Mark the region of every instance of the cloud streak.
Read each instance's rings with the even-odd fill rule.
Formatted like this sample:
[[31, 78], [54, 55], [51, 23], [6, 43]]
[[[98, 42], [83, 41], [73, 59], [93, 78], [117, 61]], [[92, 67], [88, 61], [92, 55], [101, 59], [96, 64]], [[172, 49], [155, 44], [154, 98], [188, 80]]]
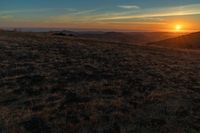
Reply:
[[180, 12], [164, 13], [154, 13], [150, 14], [152, 13], [148, 14], [135, 15], [119, 16], [113, 17], [101, 18], [97, 20], [112, 20], [127, 19], [133, 19], [146, 18], [161, 17], [166, 17], [181, 16], [192, 15], [196, 15], [200, 14], [200, 11], [195, 11], [191, 12]]
[[[146, 18], [144, 19], [152, 18], [152, 20], [150, 21], [154, 22], [159, 21], [155, 18], [169, 17], [178, 16], [192, 15], [196, 15], [200, 14], [200, 4], [191, 4], [193, 5], [188, 5], [172, 7], [161, 8], [151, 9], [146, 9], [140, 10], [139, 8], [136, 12], [134, 9], [126, 11], [106, 11], [102, 9], [98, 9], [80, 10], [76, 10], [72, 12], [67, 12], [63, 14], [59, 15], [51, 16], [49, 18], [52, 22], [56, 21], [67, 22], [93, 22], [95, 23], [104, 21], [106, 22], [110, 22], [129, 21], [129, 20], [133, 21], [131, 22], [140, 20], [147, 21], [142, 19]], [[104, 12], [99, 12], [99, 11], [103, 11]]]
[[191, 5], [187, 5], [183, 6], [171, 7], [159, 9], [147, 9], [136, 13], [132, 12], [127, 12], [122, 15], [118, 15], [112, 16], [112, 15], [105, 17], [99, 18], [96, 20], [112, 20], [129, 19], [134, 19], [145, 18], [162, 17], [180, 16], [189, 15], [196, 15], [200, 14], [200, 4], [195, 4]]
[[124, 9], [140, 9], [140, 7], [136, 5], [120, 5], [117, 7]]

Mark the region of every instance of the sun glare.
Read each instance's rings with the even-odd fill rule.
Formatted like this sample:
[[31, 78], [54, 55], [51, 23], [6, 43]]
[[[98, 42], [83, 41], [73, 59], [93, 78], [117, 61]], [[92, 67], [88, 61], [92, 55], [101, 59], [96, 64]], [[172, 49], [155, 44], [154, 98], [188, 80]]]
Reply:
[[177, 24], [175, 27], [175, 31], [178, 32], [182, 30], [183, 26], [181, 24]]

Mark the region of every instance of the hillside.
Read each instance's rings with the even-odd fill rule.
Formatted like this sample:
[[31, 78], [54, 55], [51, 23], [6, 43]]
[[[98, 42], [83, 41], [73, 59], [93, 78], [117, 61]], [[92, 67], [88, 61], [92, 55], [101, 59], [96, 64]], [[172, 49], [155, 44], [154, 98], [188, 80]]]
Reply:
[[183, 133], [185, 132], [198, 133], [200, 129], [199, 121], [200, 111], [200, 52], [196, 51], [172, 50], [147, 46], [137, 45], [130, 45], [123, 43], [111, 43], [106, 42], [67, 36], [54, 36], [42, 33], [28, 33], [6, 32], [0, 32], [0, 126], [0, 132], [5, 133], [106, 133]]
[[200, 47], [200, 32], [195, 32], [197, 33], [194, 33], [186, 35], [181, 36], [174, 38], [169, 39], [156, 42], [149, 43], [150, 45], [154, 45], [166, 47], [175, 48], [191, 49], [199, 49]]
[[61, 35], [65, 35], [74, 36], [79, 38], [94, 39], [103, 41], [114, 42], [121, 42], [128, 43], [139, 44], [143, 44], [154, 41], [153, 42], [162, 40], [177, 37], [182, 35], [185, 33], [178, 33], [160, 32], [76, 32], [66, 31], [62, 31], [60, 32], [56, 32], [60, 34]]

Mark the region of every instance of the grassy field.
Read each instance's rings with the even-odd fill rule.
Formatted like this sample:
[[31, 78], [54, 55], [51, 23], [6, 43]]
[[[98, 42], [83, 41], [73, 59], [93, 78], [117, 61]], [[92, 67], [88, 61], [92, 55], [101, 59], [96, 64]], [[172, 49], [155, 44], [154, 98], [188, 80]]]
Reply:
[[153, 45], [165, 47], [172, 48], [187, 49], [191, 49], [195, 50], [193, 49], [199, 50], [200, 48], [200, 32], [197, 32], [193, 33], [184, 35], [180, 35], [180, 36], [174, 38], [166, 39], [159, 41], [155, 41], [151, 43], [148, 43], [148, 45]]
[[111, 43], [65, 36], [65, 37], [54, 36], [42, 33], [28, 33], [0, 32], [0, 132], [3, 133], [102, 133], [198, 133], [200, 130], [200, 51], [171, 49], [136, 45], [131, 45], [120, 43]]

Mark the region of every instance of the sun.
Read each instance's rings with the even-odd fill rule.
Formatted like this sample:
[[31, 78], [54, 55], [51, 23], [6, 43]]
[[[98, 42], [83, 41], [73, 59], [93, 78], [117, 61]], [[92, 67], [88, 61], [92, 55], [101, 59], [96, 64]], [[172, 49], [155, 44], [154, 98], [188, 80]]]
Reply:
[[178, 32], [182, 30], [183, 26], [180, 24], [176, 24], [175, 27], [175, 31]]

